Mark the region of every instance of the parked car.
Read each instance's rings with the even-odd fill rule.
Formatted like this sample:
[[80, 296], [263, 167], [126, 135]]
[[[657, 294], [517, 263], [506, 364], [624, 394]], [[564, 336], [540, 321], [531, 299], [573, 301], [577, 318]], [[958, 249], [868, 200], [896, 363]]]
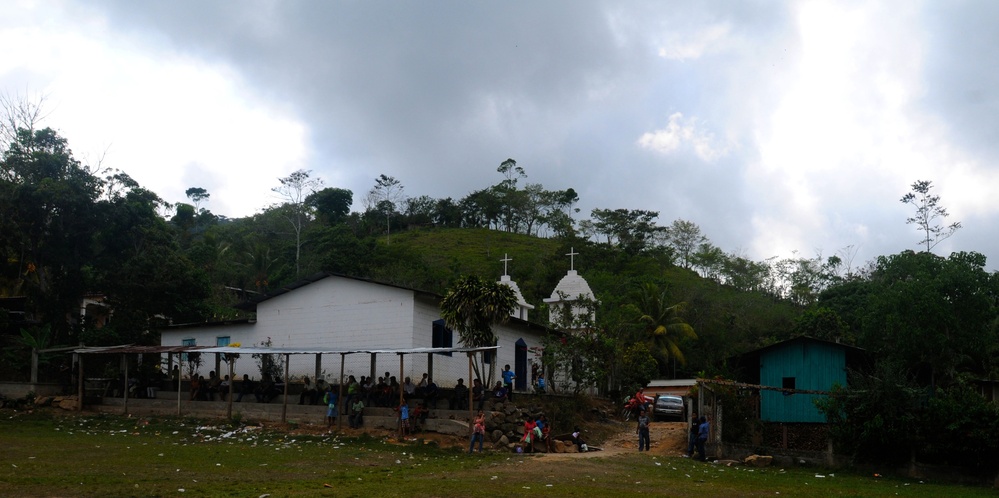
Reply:
[[685, 407], [683, 398], [679, 396], [669, 395], [661, 395], [655, 402], [653, 410], [653, 420], [672, 419], [682, 421], [685, 419]]

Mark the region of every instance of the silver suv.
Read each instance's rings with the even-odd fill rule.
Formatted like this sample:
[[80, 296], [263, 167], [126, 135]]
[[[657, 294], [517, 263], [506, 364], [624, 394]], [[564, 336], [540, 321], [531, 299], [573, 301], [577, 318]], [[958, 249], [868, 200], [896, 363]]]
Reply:
[[655, 402], [653, 410], [653, 416], [654, 420], [669, 419], [674, 419], [680, 421], [684, 420], [685, 407], [683, 398], [679, 396], [667, 395], [661, 395]]

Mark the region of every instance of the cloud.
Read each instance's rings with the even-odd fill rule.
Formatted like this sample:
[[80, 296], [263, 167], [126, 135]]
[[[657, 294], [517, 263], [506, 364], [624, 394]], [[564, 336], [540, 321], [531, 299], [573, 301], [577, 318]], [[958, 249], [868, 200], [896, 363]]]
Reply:
[[726, 149], [715, 147], [713, 135], [700, 129], [696, 118], [684, 119], [682, 113], [677, 112], [670, 116], [666, 128], [645, 133], [637, 140], [637, 144], [643, 148], [667, 154], [677, 151], [686, 146], [692, 149], [700, 159], [706, 162], [711, 162], [726, 153]]

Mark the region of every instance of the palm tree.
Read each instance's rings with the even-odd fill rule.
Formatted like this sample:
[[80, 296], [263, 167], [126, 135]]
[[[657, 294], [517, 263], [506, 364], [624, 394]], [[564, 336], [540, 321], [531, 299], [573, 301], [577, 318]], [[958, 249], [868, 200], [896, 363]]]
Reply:
[[[460, 343], [466, 347], [483, 347], [496, 345], [497, 338], [491, 327], [494, 323], [504, 323], [518, 302], [515, 293], [509, 286], [496, 282], [486, 281], [476, 276], [461, 276], [447, 292], [440, 305], [442, 317], [446, 326], [458, 333]], [[488, 384], [492, 377], [495, 361], [491, 364], [488, 377], [483, 375], [482, 365], [477, 357], [473, 357], [473, 364], [477, 376]]]
[[696, 340], [697, 336], [693, 328], [683, 320], [682, 316], [687, 304], [683, 302], [669, 305], [669, 292], [652, 283], [644, 283], [637, 296], [637, 304], [630, 304], [626, 305], [633, 317], [635, 323], [641, 328], [642, 338], [655, 348], [682, 365], [686, 363], [681, 345], [684, 340]]

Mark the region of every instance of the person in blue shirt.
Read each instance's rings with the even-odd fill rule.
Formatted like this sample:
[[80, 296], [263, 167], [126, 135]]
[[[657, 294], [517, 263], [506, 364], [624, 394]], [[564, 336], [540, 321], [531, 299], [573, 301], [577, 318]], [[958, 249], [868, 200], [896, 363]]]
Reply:
[[695, 443], [698, 454], [698, 459], [702, 461], [706, 461], [706, 457], [705, 444], [708, 438], [709, 430], [710, 429], [708, 420], [706, 416], [702, 416], [700, 419], [700, 425], [698, 429], [697, 438]]
[[328, 428], [332, 427], [334, 421], [338, 411], [336, 406], [337, 400], [337, 393], [333, 391], [333, 385], [329, 384], [323, 399], [324, 403], [328, 407], [326, 416]]
[[512, 401], [513, 386], [513, 382], [516, 377], [509, 364], [506, 364], [502, 373], [503, 383], [506, 390], [506, 395], [508, 400]]

